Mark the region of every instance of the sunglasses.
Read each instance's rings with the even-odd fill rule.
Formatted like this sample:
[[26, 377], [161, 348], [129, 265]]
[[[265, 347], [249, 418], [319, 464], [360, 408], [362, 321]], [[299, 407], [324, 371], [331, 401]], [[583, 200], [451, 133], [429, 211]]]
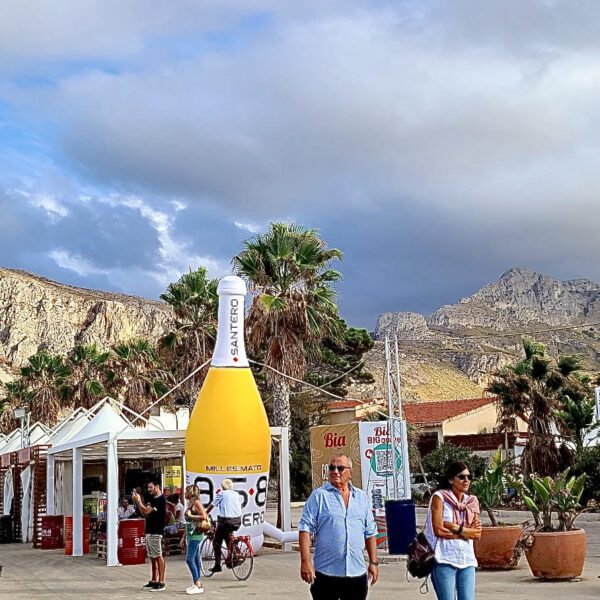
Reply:
[[459, 480], [464, 481], [466, 480], [471, 481], [473, 477], [472, 476], [471, 474], [459, 474], [456, 476]]
[[342, 465], [337, 465], [329, 464], [328, 466], [329, 472], [335, 472], [336, 470], [340, 473], [343, 473], [345, 470], [349, 468], [349, 467]]

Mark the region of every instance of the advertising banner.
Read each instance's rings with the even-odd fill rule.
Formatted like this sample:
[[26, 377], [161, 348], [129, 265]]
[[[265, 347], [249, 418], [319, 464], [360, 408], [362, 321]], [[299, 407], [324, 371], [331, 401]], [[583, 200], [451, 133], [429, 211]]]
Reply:
[[[362, 488], [371, 499], [376, 516], [384, 516], [384, 503], [387, 498], [394, 498], [394, 484], [391, 439], [389, 432], [389, 424], [386, 420], [377, 422], [360, 422], [359, 427], [360, 450], [361, 454]], [[398, 495], [396, 499], [410, 499], [411, 495], [410, 484], [410, 475], [408, 463], [408, 448], [406, 426], [406, 422], [398, 420], [394, 423], [396, 445], [394, 458], [398, 472]]]
[[360, 453], [358, 423], [350, 423], [346, 424], [326, 425], [311, 428], [312, 488], [316, 489], [328, 481], [328, 466], [331, 456], [336, 453], [341, 452], [349, 456], [353, 462], [352, 483], [357, 487], [362, 488], [361, 451]]
[[169, 489], [172, 491], [174, 491], [182, 488], [182, 465], [173, 465], [169, 466], [164, 466], [164, 487]]

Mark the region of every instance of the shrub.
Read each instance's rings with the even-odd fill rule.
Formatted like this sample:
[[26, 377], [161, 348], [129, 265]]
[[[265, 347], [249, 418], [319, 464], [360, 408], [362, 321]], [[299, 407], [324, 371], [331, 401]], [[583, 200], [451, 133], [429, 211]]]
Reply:
[[485, 459], [471, 452], [467, 449], [458, 447], [450, 443], [444, 443], [426, 456], [423, 460], [423, 465], [426, 472], [431, 483], [435, 485], [439, 485], [449, 464], [453, 462], [463, 462], [467, 464], [472, 474], [475, 478], [479, 478], [484, 474], [487, 464]]
[[583, 493], [581, 499], [582, 504], [586, 505], [588, 501], [593, 500], [600, 501], [600, 445], [583, 449], [576, 457], [575, 464], [571, 471], [575, 475], [587, 474]]

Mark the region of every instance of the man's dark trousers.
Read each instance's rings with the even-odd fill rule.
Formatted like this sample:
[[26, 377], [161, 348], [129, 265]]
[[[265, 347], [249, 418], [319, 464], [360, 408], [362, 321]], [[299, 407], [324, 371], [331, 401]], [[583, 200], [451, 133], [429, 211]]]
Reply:
[[241, 517], [235, 517], [231, 518], [225, 517], [218, 517], [217, 526], [213, 542], [213, 546], [215, 555], [215, 568], [220, 568], [221, 566], [222, 543], [224, 542], [228, 545], [229, 535], [240, 528], [241, 522]]
[[313, 600], [366, 600], [368, 592], [368, 579], [367, 574], [357, 577], [337, 577], [327, 575], [317, 572], [315, 580], [310, 589]]

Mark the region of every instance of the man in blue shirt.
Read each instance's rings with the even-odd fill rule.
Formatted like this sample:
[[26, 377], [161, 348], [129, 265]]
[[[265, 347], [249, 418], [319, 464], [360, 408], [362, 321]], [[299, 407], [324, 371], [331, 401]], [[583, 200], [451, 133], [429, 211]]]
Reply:
[[206, 510], [208, 514], [214, 508], [218, 508], [218, 518], [213, 545], [215, 556], [215, 564], [211, 570], [214, 574], [222, 571], [221, 563], [222, 559], [222, 543], [228, 544], [230, 534], [238, 530], [241, 526], [242, 508], [242, 502], [240, 494], [233, 489], [233, 483], [231, 479], [224, 479], [221, 485], [222, 491], [218, 493], [212, 505], [209, 505]]
[[[346, 455], [341, 453], [333, 456], [329, 464], [329, 482], [312, 492], [305, 505], [299, 525], [299, 538], [301, 558], [301, 578], [309, 584], [313, 600], [365, 600], [368, 593], [368, 580], [373, 586], [379, 577], [376, 542], [377, 531], [368, 497], [363, 491], [350, 485], [352, 462]], [[315, 537], [314, 567], [310, 552], [311, 536]], [[365, 546], [369, 557], [368, 570], [365, 562], [364, 553]]]

